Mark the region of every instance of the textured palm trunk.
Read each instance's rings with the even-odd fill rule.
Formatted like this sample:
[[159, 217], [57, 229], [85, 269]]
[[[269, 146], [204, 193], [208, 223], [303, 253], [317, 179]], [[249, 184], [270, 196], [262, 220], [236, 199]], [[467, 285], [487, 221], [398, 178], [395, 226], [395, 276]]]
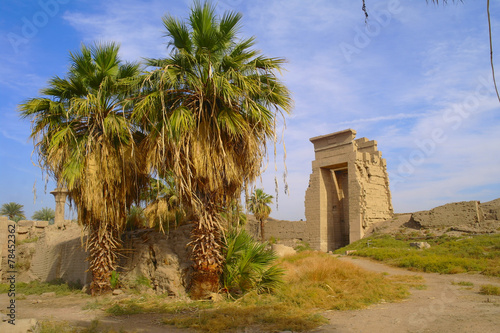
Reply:
[[264, 219], [260, 219], [260, 223], [261, 235], [261, 241], [265, 241], [264, 226]]
[[121, 241], [118, 236], [118, 232], [108, 225], [105, 229], [100, 231], [99, 227], [93, 226], [90, 228], [89, 239], [87, 247], [89, 254], [88, 260], [89, 262], [89, 269], [92, 274], [92, 281], [90, 289], [93, 296], [105, 293], [111, 290], [111, 272], [115, 269], [115, 265], [117, 260], [117, 253], [121, 246]]
[[215, 214], [206, 211], [197, 219], [199, 220], [192, 231], [192, 240], [190, 244], [192, 247], [193, 272], [190, 287], [190, 294], [193, 299], [206, 299], [213, 293], [217, 293], [220, 288], [220, 279], [223, 268], [224, 259], [222, 255], [222, 245], [220, 231], [220, 226], [216, 221]]

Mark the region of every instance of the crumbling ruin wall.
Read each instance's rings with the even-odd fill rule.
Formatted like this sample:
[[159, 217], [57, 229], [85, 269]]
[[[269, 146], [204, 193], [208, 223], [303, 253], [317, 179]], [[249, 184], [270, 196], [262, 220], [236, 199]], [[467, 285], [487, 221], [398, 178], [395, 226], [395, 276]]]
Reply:
[[58, 229], [55, 225], [48, 227], [38, 241], [31, 265], [30, 271], [35, 278], [41, 281], [46, 282], [58, 279], [73, 283], [78, 283], [84, 285], [91, 282], [91, 276], [88, 267], [87, 254], [84, 248], [85, 238], [82, 238], [82, 234], [81, 227], [74, 223], [63, 229]]
[[[0, 256], [1, 282], [5, 282], [11, 271], [7, 266], [8, 258], [7, 244], [9, 225], [15, 229], [16, 239], [22, 240], [39, 238], [35, 242], [15, 245], [16, 263], [23, 262], [23, 268], [16, 267], [16, 281], [27, 282], [35, 280], [46, 282], [58, 279], [68, 282], [84, 285], [91, 283], [91, 274], [88, 270], [87, 252], [85, 250], [85, 244], [86, 237], [79, 225], [75, 223], [66, 223], [64, 228], [35, 221], [23, 221], [18, 224], [0, 216]], [[150, 283], [152, 288], [158, 292], [178, 296], [185, 295], [185, 291], [188, 284], [191, 271], [191, 262], [189, 258], [189, 250], [186, 245], [190, 239], [190, 231], [193, 226], [187, 225], [171, 231], [168, 235], [157, 232], [151, 229], [128, 232], [124, 234], [123, 247], [118, 265], [118, 270], [123, 281], [134, 284], [138, 278], [146, 278]]]
[[357, 150], [355, 165], [356, 165], [356, 178], [361, 189], [360, 202], [363, 227], [365, 229], [373, 223], [380, 222], [392, 217], [393, 211], [389, 186], [389, 179], [386, 166], [386, 161], [382, 157], [381, 152], [377, 150], [377, 144], [375, 140], [370, 141], [364, 137], [355, 141], [355, 146]]
[[428, 211], [413, 212], [412, 217], [413, 222], [417, 223], [420, 227], [427, 228], [445, 227], [458, 226], [479, 224], [485, 220], [485, 215], [480, 206], [479, 201], [470, 201], [466, 202], [459, 202], [446, 204], [432, 209]]
[[[282, 244], [289, 246], [295, 246], [301, 241], [307, 241], [305, 236], [306, 234], [305, 230], [307, 225], [305, 221], [291, 221], [279, 220], [271, 218], [266, 219], [264, 228], [266, 240], [275, 240]], [[256, 239], [260, 239], [260, 222], [256, 220], [253, 215], [247, 215], [247, 222], [244, 228]]]
[[190, 240], [190, 235], [193, 225], [184, 225], [172, 231], [167, 235], [150, 229], [145, 229], [126, 232], [123, 238], [123, 254], [119, 264], [120, 268], [119, 271], [121, 279], [129, 284], [134, 284], [137, 279], [146, 278], [150, 283], [152, 288], [159, 293], [165, 293], [171, 296], [186, 296], [186, 287], [188, 287], [192, 270], [192, 264], [187, 244]]
[[356, 132], [351, 129], [309, 139], [314, 145], [315, 159], [312, 163], [312, 171], [305, 198], [306, 232], [306, 237], [313, 248], [322, 251], [331, 251], [360, 239], [364, 236], [364, 232], [371, 224], [390, 218], [393, 214], [386, 163], [381, 154], [377, 149], [377, 143], [364, 138], [355, 140]]

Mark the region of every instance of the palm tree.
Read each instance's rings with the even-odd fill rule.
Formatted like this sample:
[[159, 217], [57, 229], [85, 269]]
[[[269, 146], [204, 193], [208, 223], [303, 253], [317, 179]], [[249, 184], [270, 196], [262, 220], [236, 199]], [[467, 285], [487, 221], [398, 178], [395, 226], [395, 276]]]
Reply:
[[193, 211], [195, 223], [192, 233], [192, 257], [194, 270], [190, 290], [192, 297], [201, 298], [212, 292], [217, 292], [224, 260], [221, 239], [223, 231], [221, 216], [222, 209], [240, 195], [243, 186], [254, 181], [260, 173], [261, 162], [266, 153], [266, 140], [275, 140], [275, 127], [278, 116], [282, 116], [291, 110], [291, 99], [289, 91], [278, 79], [275, 72], [281, 70], [285, 59], [264, 57], [253, 48], [255, 38], [242, 39], [238, 37], [241, 18], [240, 13], [226, 12], [220, 17], [215, 14], [215, 8], [208, 3], [195, 2], [187, 21], [182, 21], [168, 15], [162, 19], [169, 39], [170, 55], [163, 59], [149, 59], [147, 64], [153, 68], [143, 79], [141, 87], [144, 96], [136, 105], [134, 115], [147, 135], [142, 146], [154, 171], [161, 175], [166, 170], [173, 173], [181, 201]]
[[271, 212], [270, 204], [272, 203], [273, 196], [267, 194], [261, 189], [255, 189], [254, 194], [253, 192], [248, 202], [248, 208], [260, 222], [261, 238], [262, 242], [265, 240], [264, 229], [264, 221], [267, 219]]
[[50, 208], [45, 207], [40, 210], [37, 211], [36, 210], [32, 216], [32, 220], [48, 221], [52, 223], [54, 223], [53, 222], [55, 218], [55, 212], [54, 210]]
[[6, 216], [11, 220], [17, 222], [20, 220], [25, 218], [24, 212], [23, 209], [24, 206], [20, 204], [13, 202], [9, 202], [11, 203], [7, 203], [3, 204], [0, 210], [0, 215], [2, 215]]
[[158, 228], [158, 230], [162, 232], [169, 231], [171, 223], [176, 227], [179, 226], [185, 217], [189, 215], [189, 211], [181, 205], [177, 189], [175, 185], [175, 181], [171, 173], [169, 172], [161, 179], [151, 179], [150, 184], [149, 191], [143, 194], [143, 197], [147, 204], [144, 212], [149, 222], [149, 226]]
[[32, 138], [34, 142], [40, 165], [45, 170], [57, 181], [58, 185], [67, 187], [69, 191], [69, 198], [76, 204], [79, 222], [88, 230], [87, 248], [89, 252], [89, 263], [93, 278], [91, 289], [93, 294], [104, 292], [110, 289], [110, 276], [115, 267], [117, 252], [121, 246], [120, 235], [126, 223], [127, 213], [132, 203], [138, 199], [139, 193], [146, 184], [147, 177], [142, 171], [144, 167], [140, 152], [136, 147], [141, 135], [131, 123], [132, 104], [124, 99], [131, 93], [121, 82], [139, 74], [140, 70], [138, 64], [124, 63], [118, 57], [119, 47], [113, 43], [81, 46], [80, 52], [70, 53], [71, 65], [66, 77], [62, 78], [56, 76], [49, 81], [49, 86], [40, 92], [47, 97], [33, 98], [20, 105], [21, 116], [32, 120]]

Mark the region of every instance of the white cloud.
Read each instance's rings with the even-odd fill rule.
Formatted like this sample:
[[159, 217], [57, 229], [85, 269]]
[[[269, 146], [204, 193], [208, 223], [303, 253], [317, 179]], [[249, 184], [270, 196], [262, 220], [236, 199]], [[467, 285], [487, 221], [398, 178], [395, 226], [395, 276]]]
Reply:
[[[104, 1], [98, 13], [81, 12], [69, 10], [62, 17], [72, 26], [83, 35], [83, 38], [86, 43], [97, 41], [114, 41], [120, 43], [120, 55], [125, 59], [129, 61], [138, 61], [145, 57], [158, 57], [165, 56], [167, 51], [166, 39], [163, 38], [164, 30], [161, 19], [167, 12], [178, 11], [179, 3], [173, 6], [169, 2], [168, 4], [163, 1], [155, 0], [143, 2], [127, 1]], [[183, 4], [182, 8], [185, 12], [188, 6]]]

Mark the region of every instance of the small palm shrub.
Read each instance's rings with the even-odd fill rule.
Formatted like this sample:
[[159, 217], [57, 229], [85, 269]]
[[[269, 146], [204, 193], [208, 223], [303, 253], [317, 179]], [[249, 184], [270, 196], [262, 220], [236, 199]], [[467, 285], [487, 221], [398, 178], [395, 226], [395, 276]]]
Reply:
[[276, 262], [278, 257], [269, 247], [267, 243], [260, 243], [255, 240], [244, 230], [234, 231], [229, 232], [226, 238], [225, 255], [225, 263], [222, 276], [222, 283], [224, 290], [232, 294], [242, 294], [255, 289], [259, 293], [266, 292], [272, 292], [278, 288], [283, 282], [284, 271]]

